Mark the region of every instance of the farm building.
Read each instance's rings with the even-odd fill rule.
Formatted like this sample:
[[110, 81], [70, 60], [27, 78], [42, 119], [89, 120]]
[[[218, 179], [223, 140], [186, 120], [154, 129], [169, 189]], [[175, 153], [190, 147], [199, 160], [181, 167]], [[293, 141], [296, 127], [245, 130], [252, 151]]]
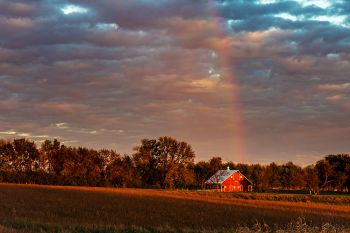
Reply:
[[225, 192], [248, 192], [252, 191], [252, 182], [247, 179], [243, 174], [241, 174], [239, 170], [231, 170], [228, 166], [227, 170], [220, 170], [218, 171], [205, 182], [205, 183], [209, 188], [214, 189], [220, 189], [220, 191]]

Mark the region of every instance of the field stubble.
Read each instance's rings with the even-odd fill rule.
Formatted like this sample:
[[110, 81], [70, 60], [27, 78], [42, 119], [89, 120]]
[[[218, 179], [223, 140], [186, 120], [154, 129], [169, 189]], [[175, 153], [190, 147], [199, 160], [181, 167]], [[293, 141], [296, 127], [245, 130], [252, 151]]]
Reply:
[[[309, 227], [308, 231], [301, 232], [348, 232], [350, 225], [350, 206], [329, 204], [245, 199], [227, 195], [205, 194], [197, 192], [128, 189], [98, 188], [84, 187], [67, 187], [5, 184], [0, 184], [0, 226], [0, 232], [22, 232], [8, 229], [13, 228], [22, 229], [29, 226], [34, 230], [48, 226], [58, 226], [69, 229], [76, 227], [91, 229], [132, 229], [124, 232], [194, 232], [198, 231], [205, 232], [214, 232], [221, 231], [236, 232], [240, 229], [244, 232], [265, 232], [281, 230], [295, 229], [299, 227], [305, 229]], [[42, 231], [43, 232], [115, 232], [114, 230], [96, 231], [71, 230], [63, 231]]]

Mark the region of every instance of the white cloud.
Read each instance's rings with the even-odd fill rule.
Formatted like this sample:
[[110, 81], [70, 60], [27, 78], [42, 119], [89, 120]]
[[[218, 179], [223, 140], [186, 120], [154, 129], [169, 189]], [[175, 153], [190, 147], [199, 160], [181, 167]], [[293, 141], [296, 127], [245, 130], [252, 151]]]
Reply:
[[56, 127], [61, 129], [65, 129], [69, 128], [67, 123], [61, 122], [63, 123], [56, 123], [55, 125]]
[[95, 26], [99, 29], [102, 30], [118, 30], [119, 26], [117, 24], [113, 23], [99, 23]]
[[0, 134], [10, 135], [14, 135], [18, 133], [15, 131], [1, 131]]
[[340, 1], [334, 0], [294, 0], [296, 1], [305, 7], [308, 6], [312, 6], [312, 5], [325, 9], [329, 7], [334, 3], [338, 2]]
[[343, 99], [343, 96], [341, 95], [335, 95], [327, 97], [327, 100], [334, 101], [338, 101]]
[[29, 137], [32, 135], [28, 133], [19, 133], [18, 136], [23, 137]]
[[322, 90], [323, 91], [339, 91], [350, 90], [350, 81], [349, 83], [337, 84], [324, 84], [318, 85], [318, 89]]
[[287, 13], [282, 13], [275, 15], [277, 17], [290, 20], [293, 21], [297, 21], [298, 19], [299, 18], [295, 16]]
[[337, 15], [339, 16], [333, 15], [335, 16], [328, 16], [324, 15], [322, 16], [316, 16], [311, 18], [312, 20], [321, 21], [325, 21], [334, 24], [334, 25], [347, 26], [346, 22], [347, 16], [343, 15]]
[[89, 12], [88, 11], [88, 9], [75, 5], [68, 5], [64, 7], [60, 10], [66, 15], [78, 13], [81, 14]]
[[279, 2], [279, 0], [258, 0], [257, 2], [261, 4], [271, 4]]

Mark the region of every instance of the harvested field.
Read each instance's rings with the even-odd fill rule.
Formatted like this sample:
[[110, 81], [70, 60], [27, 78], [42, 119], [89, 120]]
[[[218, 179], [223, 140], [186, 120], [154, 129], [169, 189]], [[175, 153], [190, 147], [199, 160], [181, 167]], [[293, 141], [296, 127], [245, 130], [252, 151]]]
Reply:
[[276, 229], [300, 218], [304, 218], [304, 223], [319, 227], [328, 222], [332, 225], [350, 227], [350, 206], [314, 203], [240, 199], [228, 196], [202, 195], [197, 192], [170, 191], [156, 190], [126, 189], [79, 187], [65, 187], [30, 185], [0, 184], [0, 225], [7, 227], [14, 227], [30, 225], [42, 225], [72, 227], [83, 227], [92, 228], [96, 227], [105, 228], [118, 228], [139, 227], [147, 229], [166, 228], [178, 230], [184, 229], [201, 230], [216, 230], [233, 229], [241, 226], [254, 227], [258, 223], [265, 223], [272, 229]]

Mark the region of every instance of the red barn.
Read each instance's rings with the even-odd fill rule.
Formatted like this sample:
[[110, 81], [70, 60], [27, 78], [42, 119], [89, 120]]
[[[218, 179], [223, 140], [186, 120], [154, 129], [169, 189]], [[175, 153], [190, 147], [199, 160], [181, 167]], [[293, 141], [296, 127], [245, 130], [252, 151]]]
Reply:
[[252, 182], [247, 179], [239, 170], [231, 170], [230, 171], [229, 166], [227, 170], [220, 170], [217, 172], [204, 183], [211, 188], [214, 188], [219, 189], [223, 192], [248, 192], [252, 191]]

